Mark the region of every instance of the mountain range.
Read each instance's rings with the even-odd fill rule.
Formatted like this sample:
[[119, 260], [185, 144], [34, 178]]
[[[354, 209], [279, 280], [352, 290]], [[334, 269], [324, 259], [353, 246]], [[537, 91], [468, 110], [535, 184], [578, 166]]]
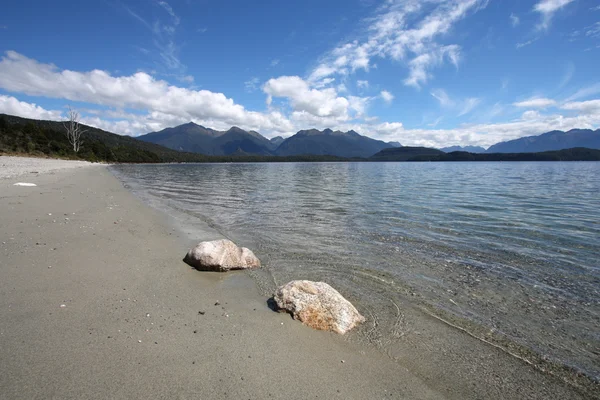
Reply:
[[246, 161], [343, 161], [352, 160], [377, 161], [381, 160], [400, 161], [510, 161], [590, 160], [596, 158], [600, 147], [600, 130], [573, 129], [567, 132], [553, 131], [537, 136], [526, 137], [496, 144], [484, 152], [478, 147], [462, 147], [456, 146], [440, 149], [402, 147], [400, 143], [375, 140], [352, 131], [344, 132], [329, 130], [303, 130], [288, 138], [276, 137], [269, 140], [256, 132], [233, 127], [226, 131], [219, 131], [191, 123], [144, 135], [140, 139], [116, 134], [87, 126], [83, 148], [78, 154], [73, 153], [64, 134], [64, 125], [60, 122], [28, 119], [0, 113], [0, 153], [40, 155], [65, 158], [76, 158], [94, 161], [121, 162], [223, 162]]
[[289, 156], [306, 155], [333, 156], [349, 158], [366, 158], [385, 148], [402, 146], [397, 142], [386, 142], [374, 139], [361, 135], [354, 131], [343, 132], [326, 129], [322, 131], [314, 129], [301, 131], [290, 137], [285, 139], [279, 136], [270, 140], [254, 131], [245, 131], [237, 127], [233, 127], [226, 131], [217, 131], [191, 122], [186, 124], [171, 128], [167, 128], [158, 132], [152, 132], [136, 138], [140, 140], [164, 146], [168, 148], [180, 151], [200, 153], [208, 155], [262, 155]]
[[[191, 122], [189, 123], [140, 136], [136, 139], [164, 146], [173, 150], [218, 156], [235, 155], [284, 156], [309, 155], [342, 157], [347, 158], [367, 158], [384, 149], [402, 147], [399, 142], [386, 142], [370, 138], [353, 131], [344, 132], [327, 129], [321, 131], [316, 129], [302, 130], [287, 139], [280, 136], [269, 139], [254, 131], [246, 131], [238, 127], [233, 127], [226, 131], [217, 131]], [[521, 138], [496, 144], [487, 149], [477, 146], [453, 146], [440, 149], [444, 154], [457, 151], [473, 153], [528, 153], [550, 151], [579, 147], [600, 149], [600, 129], [595, 131], [591, 130], [575, 129], [567, 132], [553, 131], [541, 135]]]
[[600, 129], [594, 131], [589, 129], [574, 129], [567, 132], [557, 130], [549, 132], [536, 136], [525, 137], [509, 141], [499, 143], [492, 146], [485, 153], [527, 153], [551, 151], [578, 147], [582, 147], [594, 149], [600, 149]]
[[460, 151], [474, 153], [482, 153], [486, 152], [486, 149], [482, 147], [478, 146], [449, 146], [451, 147], [446, 147], [439, 149], [442, 151], [446, 153], [452, 153], [450, 152]]

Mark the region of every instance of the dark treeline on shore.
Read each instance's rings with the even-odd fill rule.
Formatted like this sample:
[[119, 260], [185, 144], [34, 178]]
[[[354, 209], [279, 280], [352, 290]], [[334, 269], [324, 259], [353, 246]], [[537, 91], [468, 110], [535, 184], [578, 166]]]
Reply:
[[75, 153], [65, 134], [65, 129], [62, 122], [35, 120], [0, 114], [0, 154], [9, 154], [83, 160], [95, 162], [124, 163], [176, 163], [187, 162], [210, 163], [239, 162], [336, 162], [359, 161], [367, 162], [390, 161], [422, 162], [426, 161], [439, 162], [482, 161], [600, 161], [600, 150], [577, 148], [536, 153], [478, 153], [459, 152], [445, 153], [439, 150], [421, 147], [402, 147], [385, 149], [368, 158], [348, 158], [324, 155], [305, 155], [283, 156], [254, 155], [241, 152], [224, 156], [210, 156], [202, 154], [176, 151], [159, 145], [85, 126], [86, 131], [83, 140], [83, 144], [79, 152]]

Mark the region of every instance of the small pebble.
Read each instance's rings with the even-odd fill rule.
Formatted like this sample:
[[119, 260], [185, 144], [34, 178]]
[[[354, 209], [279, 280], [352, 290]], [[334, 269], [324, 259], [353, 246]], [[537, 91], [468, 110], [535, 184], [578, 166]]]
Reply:
[[64, 308], [67, 306], [65, 304], [61, 304], [60, 307], [60, 308]]

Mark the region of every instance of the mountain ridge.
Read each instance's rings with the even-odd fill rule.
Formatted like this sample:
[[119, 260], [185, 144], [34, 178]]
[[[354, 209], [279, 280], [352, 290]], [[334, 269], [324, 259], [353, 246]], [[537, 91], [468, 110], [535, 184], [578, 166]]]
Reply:
[[571, 148], [582, 147], [594, 149], [600, 149], [600, 129], [595, 130], [587, 129], [572, 129], [566, 132], [558, 130], [550, 131], [539, 135], [529, 136], [507, 141], [497, 143], [489, 147], [485, 153], [530, 153], [561, 150]]

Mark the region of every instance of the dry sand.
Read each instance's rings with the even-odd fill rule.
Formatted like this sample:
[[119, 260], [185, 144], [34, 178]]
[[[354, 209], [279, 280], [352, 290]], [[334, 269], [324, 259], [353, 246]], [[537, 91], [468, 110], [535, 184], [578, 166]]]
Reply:
[[9, 156], [0, 156], [0, 179], [4, 178], [21, 177], [34, 177], [39, 174], [46, 174], [65, 169], [88, 167], [92, 165], [101, 166], [101, 164], [95, 164], [85, 161], [79, 161], [52, 159], [36, 158]]
[[[246, 273], [219, 274], [194, 271], [181, 261], [191, 243], [169, 225], [168, 218], [138, 201], [105, 167], [62, 170], [51, 174], [27, 176], [37, 187], [13, 187], [16, 178], [0, 180], [0, 399], [329, 399], [375, 399], [379, 398], [432, 399], [587, 398], [584, 394], [498, 350], [431, 319], [431, 332], [423, 332], [422, 357], [413, 351], [409, 360], [400, 357], [396, 362], [373, 347], [347, 341], [342, 336], [312, 330], [282, 314], [271, 311]], [[468, 348], [463, 355], [444, 355]], [[432, 359], [429, 354], [440, 354], [440, 360]], [[451, 369], [444, 360], [454, 360]]]

